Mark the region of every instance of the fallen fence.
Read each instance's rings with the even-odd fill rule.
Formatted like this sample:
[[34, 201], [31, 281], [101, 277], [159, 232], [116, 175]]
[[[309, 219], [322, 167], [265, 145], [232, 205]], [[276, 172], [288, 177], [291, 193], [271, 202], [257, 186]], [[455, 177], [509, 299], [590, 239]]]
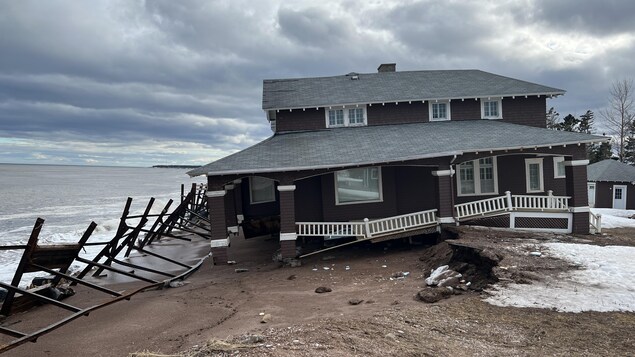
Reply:
[[[0, 325], [0, 333], [17, 339], [5, 345], [0, 345], [0, 354], [28, 342], [35, 342], [40, 337], [82, 316], [86, 316], [91, 312], [122, 300], [128, 300], [134, 295], [147, 290], [166, 287], [173, 281], [185, 279], [199, 268], [209, 255], [204, 255], [196, 264], [191, 265], [149, 250], [148, 246], [166, 237], [188, 241], [192, 239], [182, 235], [187, 234], [206, 239], [210, 238], [208, 221], [205, 217], [206, 203], [204, 196], [205, 186], [193, 184], [188, 194], [181, 196], [181, 203], [168, 215], [173, 200], [168, 201], [159, 214], [150, 214], [155, 199], [151, 198], [141, 215], [130, 215], [132, 198], [127, 199], [118, 227], [113, 238], [106, 242], [87, 242], [97, 226], [96, 222], [91, 222], [79, 241], [73, 244], [43, 246], [38, 244], [40, 232], [45, 220], [38, 217], [26, 245], [0, 246], [0, 250], [23, 249], [23, 253], [13, 278], [11, 284], [0, 282], [0, 286], [7, 291], [0, 313], [5, 316], [30, 307], [37, 303], [44, 303], [70, 311], [71, 315], [34, 332], [24, 332]], [[62, 281], [69, 282], [68, 286], [82, 285], [113, 297], [92, 307], [82, 308], [59, 301], [55, 296], [46, 296], [46, 292], [60, 292]], [[128, 292], [118, 292], [85, 279], [93, 269], [92, 277], [100, 277], [105, 270], [147, 284]], [[156, 259], [171, 263], [180, 270], [176, 274], [157, 269], [150, 264], [135, 264], [125, 260], [133, 250]], [[35, 289], [24, 289], [19, 287], [24, 273], [43, 272], [53, 277], [47, 284]], [[86, 246], [104, 245], [101, 251], [91, 260], [79, 256], [80, 251]], [[77, 275], [69, 274], [69, 269], [75, 261], [86, 264], [85, 268]], [[135, 271], [166, 277], [162, 281], [143, 275]], [[144, 228], [151, 218], [156, 218], [149, 230]], [[141, 233], [145, 233], [145, 237], [140, 237]]]

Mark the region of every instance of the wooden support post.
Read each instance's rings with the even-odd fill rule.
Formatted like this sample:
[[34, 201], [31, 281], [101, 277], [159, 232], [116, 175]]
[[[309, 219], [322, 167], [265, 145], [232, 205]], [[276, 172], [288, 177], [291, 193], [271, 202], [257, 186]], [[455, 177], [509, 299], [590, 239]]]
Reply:
[[[40, 232], [45, 220], [41, 218], [37, 218], [29, 239], [17, 268], [10, 286], [18, 287], [20, 283], [23, 273], [31, 259], [31, 255], [37, 244], [39, 235]], [[0, 315], [9, 316], [15, 295], [15, 290], [8, 290], [4, 301], [0, 310]]]
[[133, 247], [135, 246], [137, 238], [140, 232], [140, 230], [145, 224], [148, 220], [148, 216], [155, 200], [154, 196], [153, 198], [152, 196], [141, 218], [142, 225], [141, 222], [135, 229], [131, 235], [133, 235], [133, 237], [129, 239], [128, 240], [128, 247], [124, 256], [128, 257]]
[[144, 239], [140, 242], [139, 247], [143, 248], [150, 239], [156, 234], [156, 230], [159, 225], [164, 223], [163, 218], [167, 213], [169, 209], [169, 208], [172, 204], [174, 200], [170, 199], [157, 218], [154, 222], [151, 228], [147, 233]]

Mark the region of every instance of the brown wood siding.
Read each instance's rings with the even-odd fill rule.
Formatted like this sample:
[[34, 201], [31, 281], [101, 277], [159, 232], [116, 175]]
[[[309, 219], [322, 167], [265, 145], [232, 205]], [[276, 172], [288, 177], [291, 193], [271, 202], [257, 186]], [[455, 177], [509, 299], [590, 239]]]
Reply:
[[323, 221], [322, 194], [322, 180], [321, 176], [316, 176], [305, 179], [296, 181], [295, 200], [296, 203], [295, 208], [296, 222], [319, 222]]
[[420, 101], [411, 103], [404, 102], [397, 105], [396, 103], [375, 104], [371, 106], [367, 106], [367, 111], [368, 125], [374, 125], [397, 124], [423, 122], [428, 122], [428, 103], [423, 104]]
[[502, 101], [502, 113], [503, 117], [502, 121], [510, 123], [538, 127], [546, 128], [546, 97], [542, 95], [539, 99], [536, 95], [528, 98], [520, 97], [513, 99], [510, 97], [505, 97]]
[[276, 115], [276, 132], [280, 132], [304, 130], [318, 130], [326, 128], [325, 109], [321, 108], [317, 109], [313, 108], [307, 108], [306, 110], [296, 109], [291, 111], [287, 110], [281, 110]]
[[455, 121], [468, 120], [481, 119], [480, 100], [468, 99], [463, 100], [454, 100], [450, 102], [450, 112], [451, 120]]
[[572, 233], [581, 234], [589, 234], [590, 229], [589, 224], [589, 213], [587, 212], [572, 213], [573, 218], [572, 227]]
[[225, 196], [219, 197], [208, 197], [208, 203], [210, 220], [211, 232], [211, 239], [214, 240], [219, 239], [223, 239], [227, 238], [227, 229], [225, 215]]
[[397, 204], [397, 215], [422, 211], [437, 208], [436, 180], [432, 173], [433, 168], [425, 167], [395, 167], [395, 177]]
[[395, 169], [392, 167], [383, 167], [381, 171], [382, 176], [383, 198], [382, 202], [352, 204], [336, 205], [334, 178], [334, 174], [328, 174], [321, 176], [322, 180], [323, 206], [323, 214], [324, 220], [329, 222], [340, 221], [361, 220], [365, 218], [373, 219], [376, 218], [382, 218], [397, 215], [397, 203], [395, 191]]
[[571, 196], [569, 203], [570, 207], [581, 207], [588, 206], [588, 202], [587, 173], [587, 166], [565, 166], [566, 176], [566, 186], [567, 196]]

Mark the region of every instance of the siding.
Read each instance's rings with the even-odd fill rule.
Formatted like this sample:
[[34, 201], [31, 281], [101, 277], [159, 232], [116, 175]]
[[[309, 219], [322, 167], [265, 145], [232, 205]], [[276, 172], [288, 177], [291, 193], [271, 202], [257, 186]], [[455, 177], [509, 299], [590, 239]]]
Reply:
[[522, 97], [516, 97], [515, 99], [505, 98], [502, 101], [502, 107], [503, 121], [509, 123], [546, 128], [546, 97], [544, 96], [539, 97], [530, 97], [526, 98]]
[[635, 209], [635, 185], [625, 182], [596, 182], [596, 196], [595, 207], [600, 208], [612, 208], [613, 189], [613, 185], [627, 185], [627, 196], [626, 209]]

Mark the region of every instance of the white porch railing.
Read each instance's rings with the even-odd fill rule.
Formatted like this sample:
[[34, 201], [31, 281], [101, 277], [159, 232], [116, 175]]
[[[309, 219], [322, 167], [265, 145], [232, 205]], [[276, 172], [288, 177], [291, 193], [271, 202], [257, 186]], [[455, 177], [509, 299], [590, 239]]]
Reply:
[[602, 219], [602, 218], [601, 214], [597, 214], [597, 215], [590, 211], [589, 212], [589, 219], [590, 229], [591, 233], [595, 234], [596, 233], [601, 233]]
[[508, 195], [502, 196], [455, 205], [457, 219], [461, 219], [466, 217], [483, 216], [481, 215], [491, 214], [499, 212], [504, 212], [510, 210], [509, 205]]
[[513, 199], [513, 208], [523, 210], [538, 210], [542, 211], [547, 210], [557, 210], [561, 211], [568, 210], [568, 201], [570, 197], [564, 196], [553, 196], [552, 191], [548, 191], [548, 196], [516, 195], [512, 195]]
[[506, 191], [504, 196], [497, 197], [470, 202], [455, 205], [456, 217], [459, 220], [467, 218], [471, 218], [516, 210], [525, 211], [555, 211], [562, 212], [568, 210], [568, 201], [570, 197], [564, 196], [553, 196], [552, 191], [548, 191], [548, 195], [544, 196], [526, 195], [512, 195], [510, 191]]
[[436, 209], [429, 210], [397, 216], [374, 220], [371, 221], [367, 219], [364, 220], [367, 227], [366, 234], [367, 237], [376, 237], [400, 231], [406, 231], [408, 230], [437, 224], [436, 213]]
[[365, 237], [366, 228], [364, 222], [296, 222], [297, 230], [299, 236], [361, 236]]
[[429, 226], [437, 225], [436, 213], [437, 209], [429, 210], [374, 220], [370, 220], [366, 219], [362, 222], [296, 222], [298, 236], [353, 236], [367, 238], [383, 236], [393, 233], [407, 231], [412, 229], [423, 228]]

